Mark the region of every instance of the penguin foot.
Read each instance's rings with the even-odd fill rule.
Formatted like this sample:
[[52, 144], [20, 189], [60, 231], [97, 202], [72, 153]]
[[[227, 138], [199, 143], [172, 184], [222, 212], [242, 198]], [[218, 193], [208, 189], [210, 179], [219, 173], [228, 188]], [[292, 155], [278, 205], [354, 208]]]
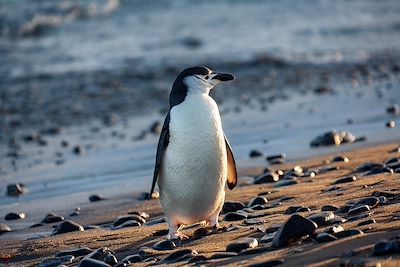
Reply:
[[169, 233], [166, 238], [169, 240], [184, 240], [189, 239], [189, 237], [179, 232], [172, 232], [174, 233]]

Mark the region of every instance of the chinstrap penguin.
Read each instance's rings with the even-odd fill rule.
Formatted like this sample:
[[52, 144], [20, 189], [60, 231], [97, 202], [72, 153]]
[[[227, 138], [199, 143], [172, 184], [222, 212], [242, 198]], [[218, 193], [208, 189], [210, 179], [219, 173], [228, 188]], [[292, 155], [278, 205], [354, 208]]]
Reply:
[[161, 205], [164, 211], [169, 228], [167, 239], [177, 239], [186, 238], [179, 230], [182, 226], [199, 222], [205, 221], [208, 226], [219, 228], [218, 217], [223, 205], [225, 196], [225, 183], [232, 190], [237, 184], [237, 172], [235, 162], [231, 148], [222, 128], [221, 120], [217, 104], [209, 95], [210, 91], [216, 84], [234, 79], [233, 75], [214, 72], [205, 67], [194, 67], [186, 69], [179, 74], [174, 83], [170, 95], [170, 107], [165, 119], [158, 143], [155, 166], [150, 197], [157, 182], [159, 188]]

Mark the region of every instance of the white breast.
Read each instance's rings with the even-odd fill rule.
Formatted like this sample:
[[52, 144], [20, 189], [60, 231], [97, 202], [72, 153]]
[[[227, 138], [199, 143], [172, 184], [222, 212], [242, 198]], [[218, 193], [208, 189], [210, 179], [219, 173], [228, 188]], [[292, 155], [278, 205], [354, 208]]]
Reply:
[[224, 187], [226, 180], [227, 167], [226, 148], [218, 107], [213, 99], [206, 94], [189, 94], [183, 102], [171, 109], [169, 129], [170, 133], [169, 144], [165, 152], [158, 182], [160, 189], [160, 197], [163, 208], [167, 216], [173, 217], [185, 224], [196, 222], [207, 219], [224, 201]]

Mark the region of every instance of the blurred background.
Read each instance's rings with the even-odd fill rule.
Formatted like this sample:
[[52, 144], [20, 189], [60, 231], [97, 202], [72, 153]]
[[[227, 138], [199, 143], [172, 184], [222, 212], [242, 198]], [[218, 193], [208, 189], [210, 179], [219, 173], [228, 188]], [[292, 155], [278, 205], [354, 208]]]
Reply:
[[[175, 77], [185, 68], [197, 65], [205, 65], [218, 71], [230, 72], [236, 76], [235, 81], [217, 88], [211, 93], [219, 104], [225, 131], [230, 140], [240, 167], [267, 164], [264, 157], [256, 160], [248, 156], [256, 149], [262, 156], [284, 152], [290, 160], [377, 143], [400, 140], [398, 128], [400, 93], [399, 85], [400, 63], [400, 0], [363, 0], [345, 1], [315, 0], [247, 1], [229, 0], [209, 1], [187, 0], [162, 0], [158, 1], [136, 0], [1, 0], [0, 5], [0, 207], [3, 212], [21, 209], [41, 212], [86, 203], [89, 193], [100, 193], [110, 197], [149, 189], [160, 125], [168, 109], [168, 95]], [[309, 145], [315, 138], [332, 129], [350, 132], [362, 141], [346, 147], [313, 148]], [[16, 198], [6, 197], [6, 184], [20, 182], [27, 185], [30, 193]]]

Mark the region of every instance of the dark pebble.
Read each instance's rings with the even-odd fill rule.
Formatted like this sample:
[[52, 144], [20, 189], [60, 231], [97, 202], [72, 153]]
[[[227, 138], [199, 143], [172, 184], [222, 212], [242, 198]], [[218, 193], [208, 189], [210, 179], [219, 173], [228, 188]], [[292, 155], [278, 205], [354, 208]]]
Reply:
[[40, 134], [45, 135], [57, 135], [61, 132], [61, 128], [59, 127], [48, 127], [50, 128], [41, 129], [39, 132]]
[[392, 199], [398, 196], [399, 196], [399, 194], [388, 192], [380, 191], [376, 191], [372, 193], [372, 196], [378, 197], [378, 198], [382, 196], [386, 198]]
[[268, 203], [268, 202], [267, 198], [260, 196], [258, 196], [254, 198], [249, 201], [248, 206], [249, 207], [251, 207], [257, 205], [264, 205]]
[[378, 197], [379, 201], [379, 205], [383, 205], [387, 203], [387, 198], [383, 196], [379, 196], [381, 197]]
[[323, 207], [322, 205], [321, 211], [335, 211], [339, 209], [340, 208], [334, 205], [324, 205]]
[[275, 260], [270, 260], [254, 264], [249, 265], [248, 267], [270, 267], [277, 266], [284, 263], [285, 262], [284, 259], [279, 259]]
[[384, 166], [383, 164], [379, 163], [370, 162], [366, 162], [357, 167], [354, 171], [357, 172], [364, 172], [369, 171], [376, 168], [383, 168]]
[[269, 164], [274, 165], [281, 164], [285, 163], [285, 159], [281, 158], [275, 158], [277, 159], [273, 159], [269, 160]]
[[329, 211], [322, 211], [322, 212], [308, 216], [307, 219], [308, 219], [314, 222], [319, 226], [322, 226], [329, 225], [331, 220], [334, 219], [335, 216], [333, 212]]
[[375, 168], [369, 171], [364, 175], [367, 175], [365, 176], [372, 175], [383, 173], [392, 173], [393, 175], [394, 171], [392, 168], [391, 168], [384, 166], [386, 167], [379, 168]]
[[54, 235], [71, 232], [76, 231], [84, 231], [84, 228], [80, 225], [74, 222], [67, 220], [66, 220], [57, 225], [57, 226], [54, 231], [53, 234]]
[[86, 259], [94, 259], [103, 261], [107, 255], [107, 254], [111, 252], [111, 251], [107, 250], [109, 249], [105, 247], [103, 248], [99, 248], [91, 252], [84, 257]]
[[217, 259], [228, 258], [233, 257], [238, 255], [238, 253], [234, 252], [219, 252], [214, 254], [209, 258], [212, 260]]
[[123, 216], [119, 216], [114, 220], [113, 225], [115, 227], [119, 226], [128, 221], [135, 221], [140, 223], [141, 224], [147, 223], [146, 222], [146, 220], [140, 216], [136, 215], [121, 215]]
[[279, 175], [273, 172], [268, 172], [254, 178], [254, 182], [252, 183], [256, 184], [271, 183], [279, 181]]
[[334, 241], [338, 239], [338, 238], [331, 234], [327, 233], [321, 233], [316, 236], [315, 240], [320, 243]]
[[104, 261], [105, 263], [110, 265], [112, 266], [116, 265], [118, 261], [116, 257], [111, 253], [108, 253], [105, 258]]
[[8, 213], [5, 217], [4, 219], [7, 220], [13, 220], [24, 219], [26, 217], [25, 213], [16, 213], [10, 212], [12, 213]]
[[163, 230], [158, 230], [152, 233], [153, 236], [164, 236], [168, 234], [168, 229], [161, 229]]
[[365, 198], [364, 198], [358, 201], [354, 206], [364, 205], [368, 205], [371, 208], [375, 208], [380, 202], [379, 198], [375, 197], [367, 197]]
[[334, 182], [331, 184], [339, 184], [353, 182], [357, 180], [356, 176], [348, 176], [338, 179]]
[[297, 205], [295, 206], [289, 206], [286, 210], [284, 214], [289, 215], [295, 213], [298, 209], [303, 207], [304, 206]]
[[81, 146], [77, 145], [73, 147], [72, 152], [76, 155], [82, 155], [84, 152], [84, 148]]
[[5, 193], [9, 196], [19, 196], [19, 195], [27, 193], [28, 190], [27, 189], [25, 185], [21, 183], [17, 183], [15, 184], [11, 184], [7, 185], [7, 193]]
[[226, 249], [227, 252], [233, 252], [238, 253], [243, 250], [246, 249], [250, 248], [254, 248], [258, 246], [258, 242], [257, 239], [253, 238], [249, 238], [247, 237], [245, 238], [241, 238], [234, 241], [227, 246]]
[[376, 243], [375, 244], [373, 250], [373, 254], [377, 256], [395, 253], [400, 251], [400, 241], [398, 240], [381, 240]]
[[237, 201], [228, 201], [226, 202], [225, 202], [222, 209], [224, 213], [233, 212], [240, 210], [244, 208], [245, 208], [245, 204], [242, 203]]
[[307, 212], [311, 211], [311, 209], [307, 207], [301, 207], [297, 209], [296, 212], [296, 213], [299, 212]]
[[195, 250], [191, 249], [183, 249], [172, 253], [164, 257], [161, 261], [161, 263], [167, 263], [165, 264], [177, 262], [185, 259], [192, 256], [192, 255], [196, 255], [199, 253]]
[[11, 232], [11, 228], [7, 225], [6, 224], [0, 223], [0, 235], [7, 232]]
[[49, 267], [66, 266], [63, 264], [71, 263], [74, 259], [76, 257], [69, 255], [68, 256], [58, 257], [54, 257], [45, 259], [40, 262], [36, 267]]
[[396, 125], [395, 121], [391, 120], [389, 121], [387, 121], [385, 125], [386, 125], [387, 128], [394, 128]]
[[202, 255], [195, 255], [197, 256], [192, 256], [192, 258], [187, 262], [188, 264], [202, 262], [202, 261], [206, 261], [208, 258], [206, 256]]
[[337, 156], [331, 160], [333, 161], [331, 162], [345, 162], [345, 163], [349, 162], [349, 159], [347, 157], [341, 156]]
[[359, 225], [356, 226], [363, 226], [371, 224], [375, 224], [376, 223], [375, 219], [367, 219], [369, 220], [365, 220], [357, 224]]
[[92, 252], [93, 252], [93, 250], [89, 248], [85, 247], [79, 247], [77, 248], [71, 249], [60, 252], [54, 255], [57, 257], [59, 257], [67, 255], [71, 255], [75, 257], [84, 256]]
[[169, 240], [161, 240], [163, 241], [156, 242], [153, 246], [154, 249], [157, 250], [174, 250], [172, 249], [176, 248], [176, 244], [173, 241]]
[[388, 113], [397, 115], [400, 114], [400, 108], [398, 104], [394, 104], [389, 106], [388, 106], [386, 110], [387, 112]]
[[129, 255], [125, 257], [125, 258], [121, 260], [121, 262], [129, 264], [140, 262], [143, 260], [143, 257], [138, 254], [133, 254], [135, 255]]
[[64, 220], [64, 217], [53, 213], [48, 213], [42, 221], [42, 223], [47, 223], [45, 224], [59, 222]]
[[90, 258], [85, 258], [80, 262], [79, 267], [110, 267], [112, 266], [102, 261]]
[[256, 218], [252, 218], [250, 219], [246, 219], [243, 221], [245, 225], [252, 225], [261, 224], [264, 222], [261, 220]]
[[228, 213], [224, 216], [224, 220], [227, 221], [236, 221], [240, 220], [247, 219], [247, 215], [246, 215], [242, 213], [234, 212], [230, 212]]
[[385, 165], [398, 164], [400, 162], [400, 158], [398, 157], [391, 157], [393, 158], [386, 159], [384, 163]]
[[301, 216], [297, 214], [294, 214], [279, 228], [273, 241], [273, 246], [278, 247], [283, 247], [288, 245], [291, 243], [296, 241], [305, 236], [310, 235], [315, 232], [318, 226], [312, 221]]
[[268, 156], [266, 158], [267, 161], [272, 161], [278, 159], [286, 159], [286, 154], [282, 153], [280, 154], [279, 154]]
[[249, 156], [250, 158], [261, 157], [263, 156], [263, 153], [257, 150], [252, 150], [249, 154]]
[[142, 225], [141, 223], [135, 220], [129, 220], [117, 226], [114, 226], [113, 229], [116, 230], [129, 227], [137, 227]]
[[342, 207], [341, 207], [334, 212], [337, 213], [341, 213], [339, 214], [346, 213], [354, 206], [352, 205], [346, 205]]
[[274, 184], [274, 187], [280, 187], [292, 185], [300, 183], [299, 182], [296, 177], [291, 177], [293, 178], [284, 179], [279, 181]]
[[351, 216], [358, 215], [358, 214], [370, 211], [370, 207], [367, 205], [360, 205], [358, 206], [357, 206], [353, 208], [348, 211], [348, 215]]
[[347, 229], [349, 230], [344, 230], [333, 234], [338, 238], [342, 238], [356, 235], [361, 235], [365, 234], [360, 230], [356, 229]]
[[199, 239], [204, 237], [210, 234], [211, 232], [211, 230], [207, 228], [203, 227], [196, 229], [193, 234], [193, 238], [195, 239]]
[[94, 194], [89, 196], [89, 201], [91, 202], [95, 202], [99, 201], [104, 200], [106, 199], [102, 196], [97, 194]]
[[268, 243], [272, 242], [275, 237], [276, 233], [277, 232], [271, 232], [273, 233], [268, 233], [265, 235], [260, 239], [260, 243]]
[[343, 142], [343, 138], [338, 132], [334, 131], [330, 131], [318, 136], [310, 142], [310, 146], [313, 147], [326, 146], [339, 145]]

